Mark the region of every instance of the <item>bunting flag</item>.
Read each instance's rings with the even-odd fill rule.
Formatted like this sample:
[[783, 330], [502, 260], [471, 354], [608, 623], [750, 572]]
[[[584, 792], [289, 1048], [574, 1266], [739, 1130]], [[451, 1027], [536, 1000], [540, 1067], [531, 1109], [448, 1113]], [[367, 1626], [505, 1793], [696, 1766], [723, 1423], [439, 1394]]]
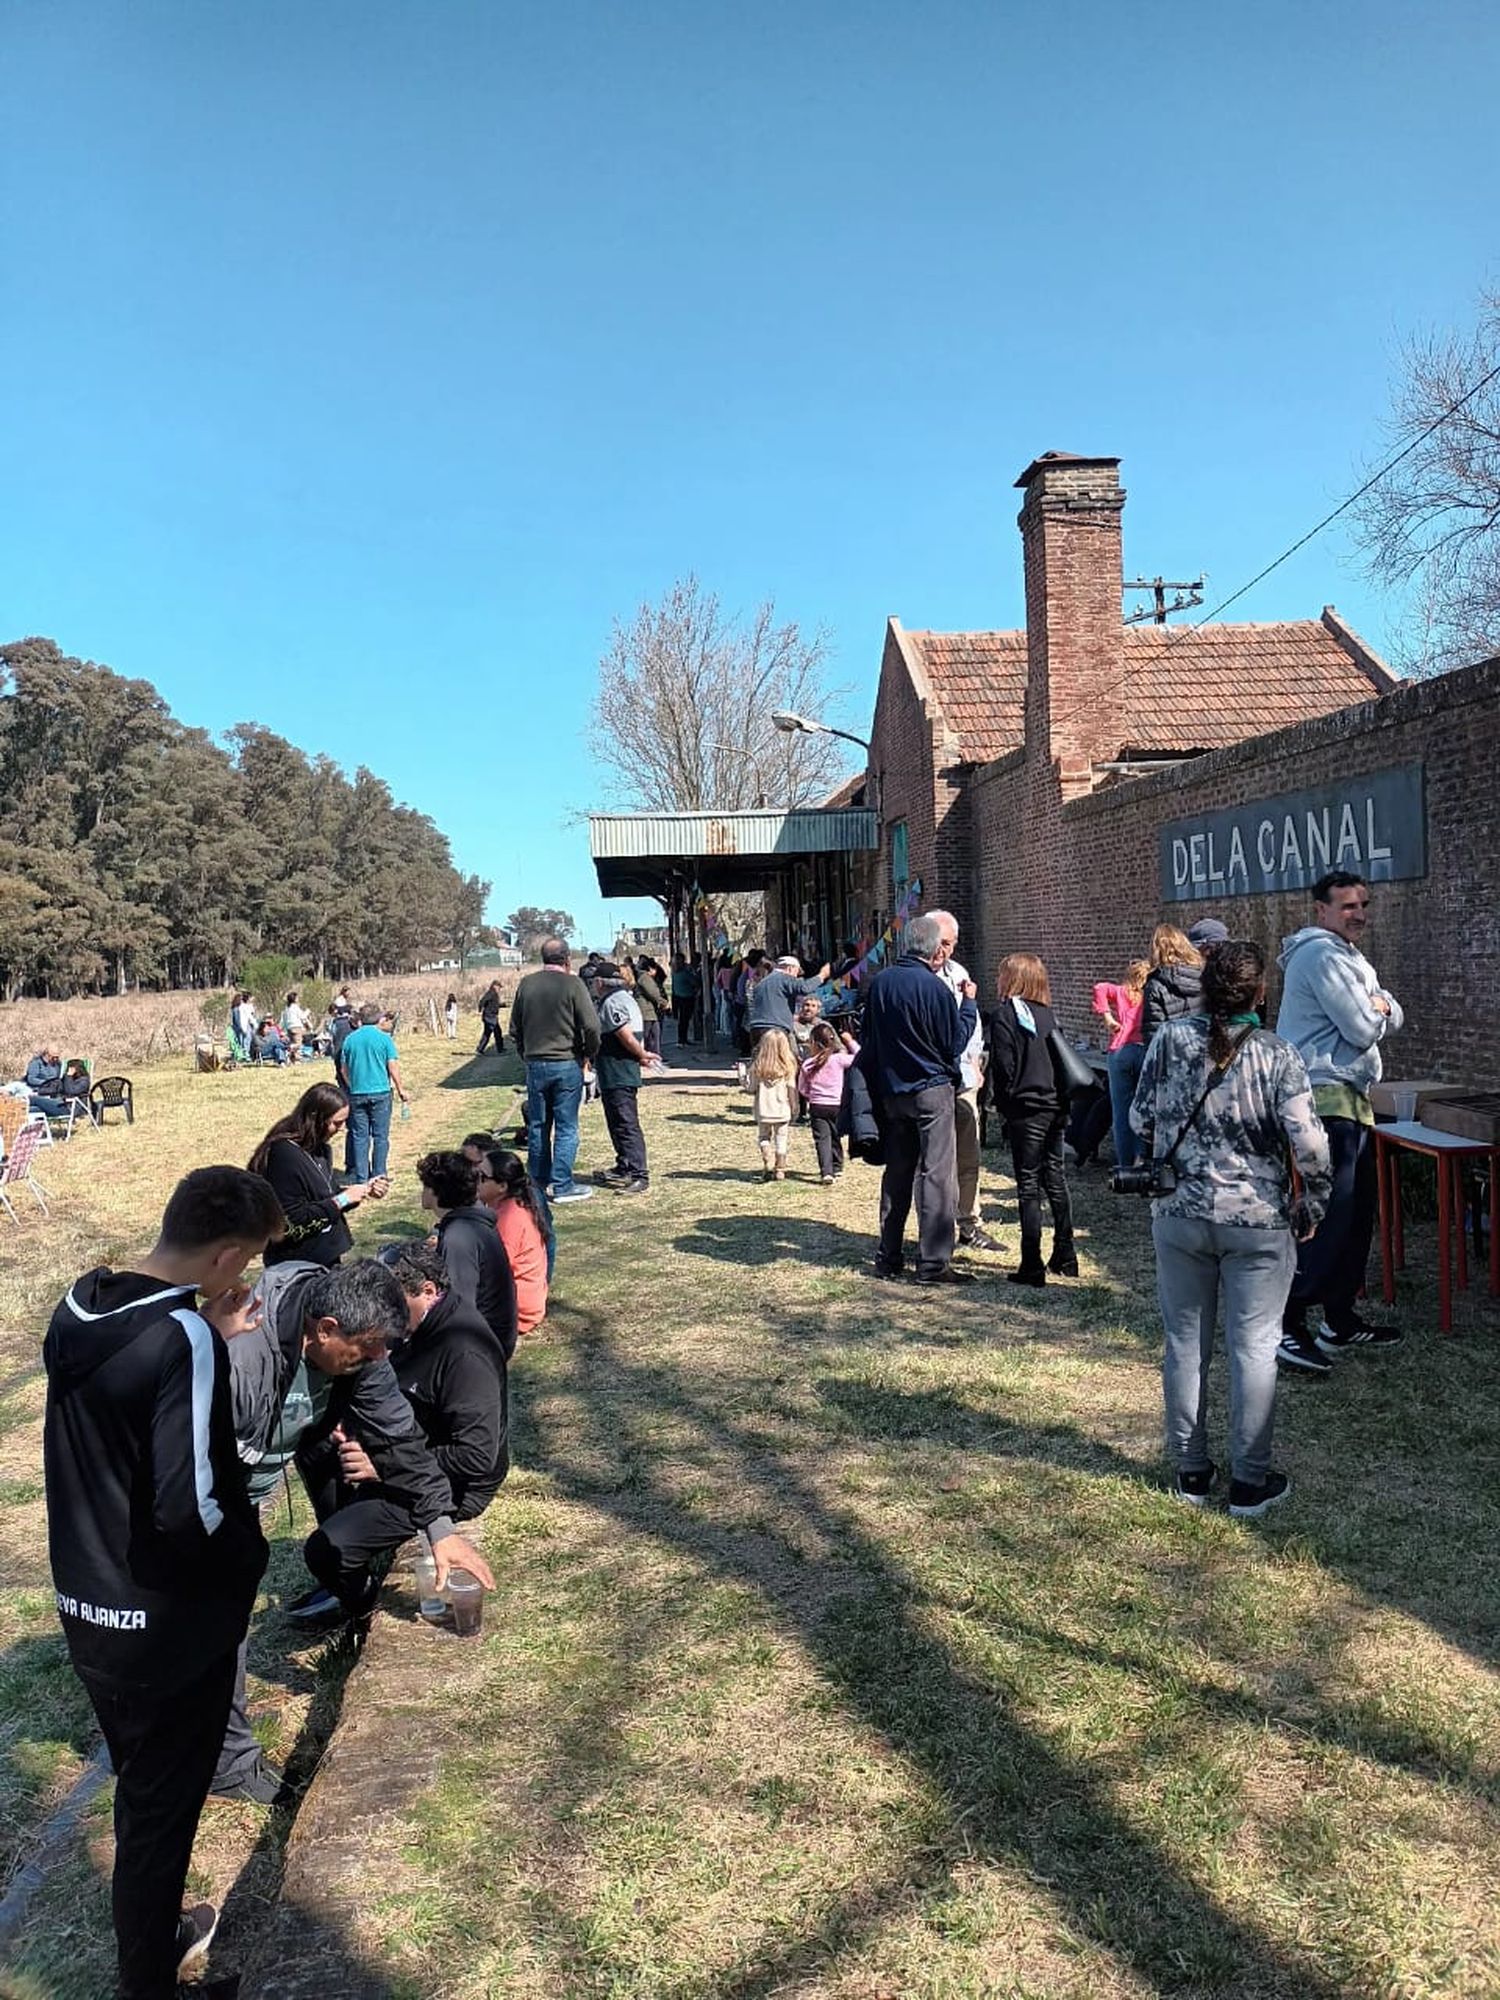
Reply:
[[816, 992], [826, 1011], [837, 1011], [841, 1003], [848, 1000], [861, 982], [879, 970], [893, 954], [905, 924], [917, 911], [922, 899], [922, 884], [919, 879], [913, 881], [880, 937], [871, 942], [862, 940], [860, 953], [853, 966], [840, 978], [827, 981]]

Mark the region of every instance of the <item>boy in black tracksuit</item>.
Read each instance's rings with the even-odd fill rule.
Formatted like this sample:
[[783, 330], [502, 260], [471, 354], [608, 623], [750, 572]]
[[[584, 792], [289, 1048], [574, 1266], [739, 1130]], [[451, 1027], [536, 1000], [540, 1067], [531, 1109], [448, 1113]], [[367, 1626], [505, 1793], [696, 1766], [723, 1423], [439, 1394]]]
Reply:
[[267, 1551], [239, 1469], [229, 1407], [227, 1335], [244, 1327], [244, 1294], [233, 1289], [248, 1263], [283, 1226], [279, 1206], [266, 1181], [235, 1168], [210, 1166], [186, 1175], [166, 1207], [159, 1243], [137, 1272], [89, 1271], [54, 1312], [43, 1350], [48, 1382], [44, 1445], [51, 1568], [68, 1652], [95, 1709], [116, 1773], [113, 1903], [121, 2000], [171, 2000], [180, 1966], [205, 1952], [217, 1918], [206, 1904], [184, 1915], [181, 1904], [198, 1818], [220, 1748], [236, 1662]]

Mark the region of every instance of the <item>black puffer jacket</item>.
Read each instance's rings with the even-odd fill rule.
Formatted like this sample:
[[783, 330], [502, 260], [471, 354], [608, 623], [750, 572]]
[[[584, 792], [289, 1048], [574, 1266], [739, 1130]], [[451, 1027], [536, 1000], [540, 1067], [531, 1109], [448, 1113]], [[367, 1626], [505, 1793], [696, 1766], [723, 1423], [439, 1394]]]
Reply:
[[1144, 986], [1141, 1030], [1142, 1040], [1148, 1045], [1158, 1029], [1168, 1020], [1186, 1017], [1201, 1012], [1201, 968], [1165, 964], [1149, 974]]

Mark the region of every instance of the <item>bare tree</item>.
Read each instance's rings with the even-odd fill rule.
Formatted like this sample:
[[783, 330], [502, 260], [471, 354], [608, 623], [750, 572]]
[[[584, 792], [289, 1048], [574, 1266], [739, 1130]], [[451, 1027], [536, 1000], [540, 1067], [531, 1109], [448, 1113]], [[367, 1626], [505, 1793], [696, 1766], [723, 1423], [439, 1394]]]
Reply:
[[[1430, 333], [1410, 342], [1402, 354], [1402, 375], [1385, 429], [1391, 449], [1416, 448], [1358, 504], [1356, 536], [1369, 574], [1384, 584], [1412, 590], [1413, 614], [1401, 664], [1412, 675], [1432, 674], [1500, 651], [1500, 372], [1500, 290], [1481, 296], [1479, 321], [1470, 336]], [[1476, 394], [1469, 394], [1489, 374], [1494, 377]], [[1444, 419], [1444, 413], [1468, 396], [1462, 407]]]
[[820, 733], [780, 734], [771, 723], [772, 712], [783, 708], [821, 721], [845, 691], [828, 685], [828, 638], [821, 630], [807, 637], [795, 622], [778, 624], [769, 599], [748, 620], [724, 613], [718, 599], [691, 575], [676, 582], [658, 604], [642, 604], [628, 624], [618, 621], [600, 667], [600, 694], [589, 743], [616, 803], [632, 809], [737, 810], [764, 803], [776, 806], [812, 803], [830, 791], [852, 759], [840, 740]]

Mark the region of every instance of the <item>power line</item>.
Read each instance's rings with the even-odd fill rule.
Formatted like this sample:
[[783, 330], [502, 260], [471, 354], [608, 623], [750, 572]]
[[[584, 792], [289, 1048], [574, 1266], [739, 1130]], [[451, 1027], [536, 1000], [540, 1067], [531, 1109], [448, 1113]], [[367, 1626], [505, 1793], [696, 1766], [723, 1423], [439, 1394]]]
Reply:
[[1248, 582], [1194, 623], [1194, 628], [1209, 622], [1249, 592], [1338, 518], [1391, 472], [1423, 442], [1500, 375], [1499, 362], [1463, 395], [1447, 408], [1342, 502]]
[[[1166, 647], [1169, 651], [1185, 634], [1202, 628], [1247, 594], [1331, 524], [1389, 474], [1436, 431], [1500, 375], [1500, 363], [1496, 364], [1321, 520], [1247, 582], [1192, 624], [1167, 629]], [[1140, 667], [1127, 668], [1118, 680], [1103, 689], [1093, 691], [1086, 702], [1077, 704], [1053, 718], [1055, 722], [1067, 722], [1106, 695], [1122, 690], [1135, 673], [1150, 670], [1144, 661]]]

